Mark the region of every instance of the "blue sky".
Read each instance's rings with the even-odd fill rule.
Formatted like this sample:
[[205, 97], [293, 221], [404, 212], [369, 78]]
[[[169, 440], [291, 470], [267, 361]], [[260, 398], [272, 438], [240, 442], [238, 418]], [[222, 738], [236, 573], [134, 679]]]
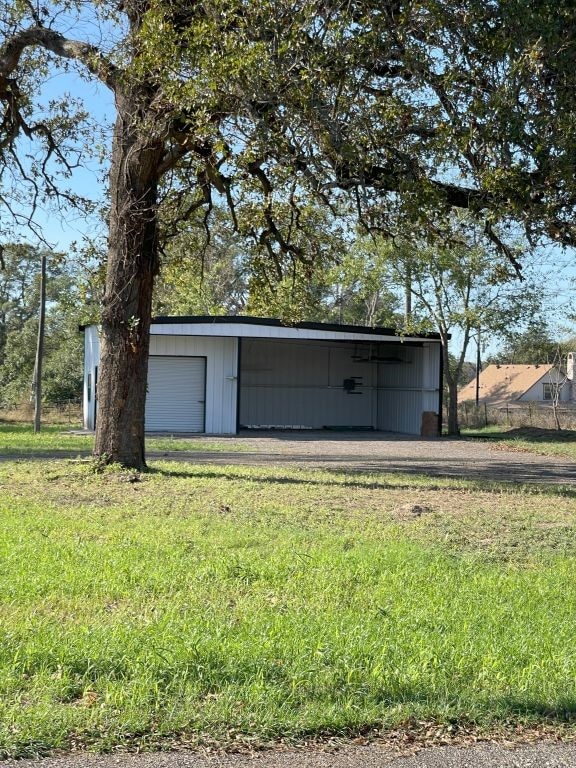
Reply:
[[[113, 96], [108, 89], [96, 82], [79, 79], [75, 73], [55, 72], [46, 82], [42, 89], [42, 103], [47, 104], [54, 99], [59, 99], [68, 94], [74, 98], [82, 98], [93, 116], [100, 126], [110, 125], [114, 115]], [[35, 220], [41, 228], [44, 237], [53, 249], [67, 251], [72, 242], [81, 242], [84, 236], [92, 237], [100, 231], [105, 235], [105, 226], [101, 219], [93, 216], [88, 218], [77, 210], [69, 209], [62, 214], [48, 207], [41, 207], [36, 210]], [[103, 201], [103, 193], [102, 174], [107, 172], [106, 165], [102, 166], [93, 160], [89, 160], [84, 167], [76, 168], [71, 179], [68, 183], [75, 192], [91, 199]], [[34, 245], [41, 244], [34, 231], [24, 225], [16, 228], [14, 235], [20, 239]], [[110, 140], [108, 131], [108, 145]]]

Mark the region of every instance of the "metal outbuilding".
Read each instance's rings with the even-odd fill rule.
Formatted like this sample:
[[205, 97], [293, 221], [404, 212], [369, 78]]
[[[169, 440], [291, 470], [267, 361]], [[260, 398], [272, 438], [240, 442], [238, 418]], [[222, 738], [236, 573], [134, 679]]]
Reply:
[[[235, 434], [242, 428], [379, 430], [410, 434], [438, 434], [441, 408], [442, 355], [438, 334], [402, 335], [392, 329], [316, 323], [284, 324], [278, 320], [250, 317], [156, 317], [152, 322], [146, 409], [147, 432]], [[94, 430], [97, 417], [97, 390], [99, 355], [98, 326], [85, 326], [84, 428]]]

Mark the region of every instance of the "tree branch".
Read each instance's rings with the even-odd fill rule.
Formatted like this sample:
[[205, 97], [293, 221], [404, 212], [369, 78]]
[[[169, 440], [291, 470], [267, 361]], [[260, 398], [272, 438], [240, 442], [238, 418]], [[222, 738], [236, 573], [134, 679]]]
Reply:
[[86, 42], [69, 39], [57, 32], [42, 26], [35, 26], [21, 31], [10, 38], [0, 50], [0, 98], [4, 98], [4, 92], [12, 81], [9, 79], [18, 66], [22, 55], [26, 48], [39, 47], [56, 55], [61, 58], [77, 61], [81, 63], [104, 84], [114, 91], [118, 85], [119, 70], [97, 47]]

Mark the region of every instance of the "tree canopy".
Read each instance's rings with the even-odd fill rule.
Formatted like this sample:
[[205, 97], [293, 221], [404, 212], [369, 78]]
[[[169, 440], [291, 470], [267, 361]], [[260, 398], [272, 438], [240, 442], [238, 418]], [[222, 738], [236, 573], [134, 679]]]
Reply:
[[3, 205], [20, 217], [28, 190], [30, 211], [52, 196], [67, 204], [84, 205], [83, 195], [72, 194], [65, 183], [95, 143], [89, 99], [78, 105], [64, 95], [39, 106], [53, 67], [67, 68], [85, 80], [97, 80], [113, 93], [116, 113], [110, 157], [107, 272], [101, 318], [102, 338], [96, 454], [137, 467], [144, 466], [144, 408], [152, 294], [159, 263], [161, 208], [170, 226], [200, 210], [208, 228], [215, 201], [225, 200], [236, 230], [258, 243], [278, 272], [291, 262], [311, 265], [316, 255], [305, 209], [310, 195], [323, 202], [335, 216], [353, 211], [364, 227], [396, 237], [407, 221], [427, 239], [446, 229], [453, 207], [471, 209], [492, 243], [520, 267], [508, 245], [506, 227], [522, 226], [533, 241], [545, 235], [567, 246], [576, 243], [574, 71], [571, 50], [575, 22], [570, 8], [547, 0], [469, 0], [439, 3], [428, 0], [361, 0], [328, 3], [318, 0], [216, 1], [191, 3], [186, 0], [59, 0], [0, 0], [0, 143]]
[[574, 339], [555, 338], [554, 333], [547, 322], [545, 316], [537, 315], [532, 318], [527, 328], [519, 332], [508, 334], [498, 352], [491, 355], [486, 362], [497, 364], [523, 364], [534, 365], [554, 363], [560, 358], [564, 366], [566, 353], [573, 351]]

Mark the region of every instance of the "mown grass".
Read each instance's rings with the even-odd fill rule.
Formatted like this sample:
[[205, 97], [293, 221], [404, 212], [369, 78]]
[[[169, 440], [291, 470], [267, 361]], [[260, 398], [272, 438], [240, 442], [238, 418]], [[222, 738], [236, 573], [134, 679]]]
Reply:
[[260, 468], [153, 464], [152, 472], [139, 476], [112, 468], [98, 475], [88, 461], [0, 463], [0, 755], [27, 756], [80, 746], [101, 750], [211, 741], [226, 745], [325, 733], [350, 734], [371, 727], [387, 729], [411, 719], [472, 724], [485, 729], [499, 723], [553, 723], [569, 727], [576, 717], [576, 584], [576, 501], [569, 489], [520, 489], [414, 478]]
[[[37, 454], [65, 455], [86, 453], [92, 451], [94, 440], [93, 435], [76, 433], [67, 425], [44, 424], [39, 434], [34, 434], [31, 424], [0, 423], [0, 455], [11, 456], [23, 456]], [[147, 450], [155, 452], [193, 452], [198, 451], [217, 452], [246, 450], [243, 446], [229, 443], [225, 440], [192, 439], [167, 436], [150, 437], [146, 439]]]
[[464, 430], [463, 435], [468, 438], [477, 438], [490, 440], [491, 444], [495, 447], [513, 451], [535, 453], [541, 455], [564, 457], [576, 460], [576, 431], [570, 430], [557, 430], [526, 427], [509, 429], [500, 427], [490, 426], [479, 430]]

